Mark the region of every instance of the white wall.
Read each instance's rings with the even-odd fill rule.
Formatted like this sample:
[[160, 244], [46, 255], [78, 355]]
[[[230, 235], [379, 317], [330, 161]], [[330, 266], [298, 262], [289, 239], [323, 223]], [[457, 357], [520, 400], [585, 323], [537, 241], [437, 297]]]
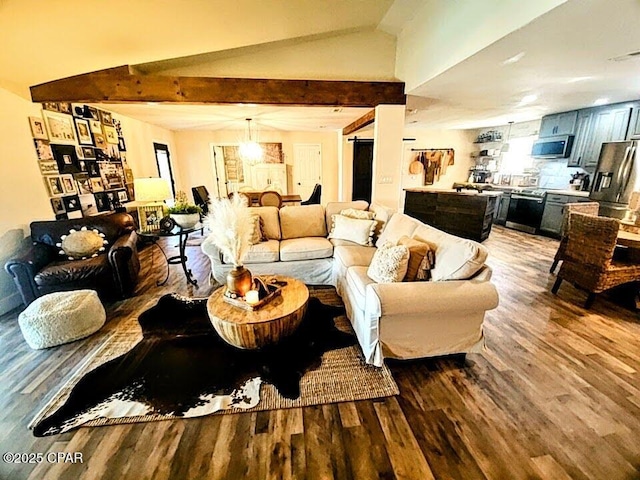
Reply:
[[[477, 136], [477, 130], [447, 130], [404, 127], [403, 138], [415, 138], [415, 141], [405, 141], [402, 145], [402, 164], [400, 170], [400, 192], [398, 196], [398, 206], [393, 208], [403, 209], [404, 203], [404, 193], [403, 189], [423, 186], [423, 175], [409, 175], [409, 165], [417, 154], [410, 149], [427, 148], [453, 148], [455, 152], [455, 164], [447, 169], [446, 174], [441, 176], [431, 187], [436, 188], [451, 188], [454, 182], [463, 182], [468, 179], [470, 166], [474, 163], [471, 158], [471, 153], [475, 147], [473, 143]], [[341, 192], [343, 200], [347, 201], [351, 199], [352, 190], [353, 160], [353, 142], [349, 142], [348, 138], [358, 137], [364, 139], [373, 139], [373, 128], [369, 127], [343, 138], [343, 157], [339, 167], [343, 178], [343, 183]]]
[[567, 0], [541, 0], [525, 2], [518, 0], [426, 0], [399, 34], [396, 60], [396, 76], [406, 82], [406, 90], [409, 94], [412, 90], [503, 37], [527, 24], [539, 16], [560, 5]]
[[[53, 220], [55, 216], [52, 210], [47, 190], [40, 172], [28, 118], [30, 116], [42, 117], [40, 105], [0, 87], [0, 206], [0, 254], [6, 257], [11, 255], [18, 244], [16, 231], [21, 231], [23, 236], [29, 235], [29, 224], [36, 220]], [[153, 146], [153, 140], [169, 144], [170, 151], [174, 153], [173, 133], [164, 129], [122, 116], [115, 115], [121, 121], [127, 148], [127, 160], [135, 176], [157, 176], [157, 171]], [[16, 291], [11, 279], [2, 272], [0, 276], [0, 314], [8, 308], [14, 308], [16, 299]]]
[[0, 88], [0, 163], [1, 167], [0, 182], [0, 203], [1, 207], [0, 222], [0, 235], [14, 228], [22, 228], [27, 234], [29, 222], [38, 219], [51, 219], [55, 217], [53, 213], [39, 167], [28, 118], [30, 116], [41, 116], [40, 106], [4, 89]]
[[[189, 195], [193, 186], [205, 185], [210, 192], [215, 192], [215, 181], [211, 155], [211, 144], [215, 145], [236, 144], [244, 137], [244, 131], [226, 130], [216, 131], [181, 131], [175, 132], [176, 155], [178, 159], [177, 165], [181, 178], [178, 188], [185, 191]], [[296, 187], [292, 182], [293, 174], [293, 145], [299, 143], [320, 144], [322, 152], [322, 202], [337, 201], [338, 197], [338, 138], [335, 132], [285, 132], [262, 130], [259, 135], [259, 141], [268, 143], [273, 142], [282, 144], [285, 162], [287, 166], [288, 188], [288, 193], [298, 193]], [[219, 172], [222, 178], [223, 172]]]
[[118, 114], [114, 114], [114, 118], [120, 120], [127, 149], [126, 155], [127, 163], [132, 170], [135, 178], [148, 177], [155, 177], [159, 176], [153, 143], [159, 143], [168, 145], [171, 160], [172, 170], [176, 186], [180, 185], [181, 179], [181, 173], [179, 168], [176, 168], [179, 162], [176, 154], [175, 133], [172, 131]]
[[[409, 173], [409, 165], [416, 157], [417, 153], [410, 149], [450, 149], [454, 149], [454, 165], [448, 166], [445, 173], [429, 188], [438, 188], [451, 189], [454, 182], [466, 182], [469, 175], [469, 169], [475, 163], [471, 158], [471, 153], [474, 149], [473, 143], [477, 135], [475, 131], [469, 130], [443, 130], [411, 129], [407, 128], [404, 133], [405, 138], [415, 138], [415, 142], [405, 142], [402, 167], [402, 188], [421, 187], [424, 182], [424, 174], [413, 175]], [[404, 194], [401, 199], [404, 206]]]

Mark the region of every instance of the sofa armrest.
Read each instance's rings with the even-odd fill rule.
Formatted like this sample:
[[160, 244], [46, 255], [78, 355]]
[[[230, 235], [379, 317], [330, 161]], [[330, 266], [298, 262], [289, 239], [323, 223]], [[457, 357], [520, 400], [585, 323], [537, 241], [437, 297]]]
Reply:
[[13, 277], [15, 283], [22, 297], [25, 306], [29, 304], [38, 297], [38, 289], [34, 277], [41, 269], [49, 263], [54, 260], [53, 250], [50, 246], [39, 243], [35, 243], [20, 251], [4, 264], [5, 269], [8, 274]]
[[463, 312], [467, 311], [472, 312], [492, 310], [497, 307], [499, 302], [497, 290], [491, 282], [476, 280], [462, 280], [460, 281], [432, 282], [404, 282], [384, 284], [371, 284], [366, 286], [366, 308], [368, 315], [376, 317], [419, 314], [432, 315], [452, 311]]
[[202, 252], [206, 254], [210, 259], [212, 263], [221, 264], [223, 263], [223, 257], [222, 253], [214, 243], [209, 239], [211, 238], [207, 238], [201, 243], [201, 248]]
[[108, 258], [114, 274], [114, 279], [119, 289], [119, 294], [121, 298], [125, 298], [131, 294], [134, 290], [140, 268], [137, 247], [137, 235], [135, 230], [118, 238], [111, 247], [108, 252]]

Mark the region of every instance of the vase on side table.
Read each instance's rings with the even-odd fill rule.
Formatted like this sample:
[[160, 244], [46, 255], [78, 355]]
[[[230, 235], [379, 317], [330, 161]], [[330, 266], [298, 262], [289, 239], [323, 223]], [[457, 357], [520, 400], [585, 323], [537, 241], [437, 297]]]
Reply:
[[238, 297], [244, 297], [247, 292], [252, 289], [252, 273], [242, 265], [236, 265], [228, 272], [226, 279], [226, 286], [227, 292], [233, 296], [234, 295]]
[[173, 213], [169, 215], [175, 222], [179, 226], [184, 229], [188, 229], [192, 228], [199, 222], [200, 218], [200, 213], [183, 214], [179, 214]]

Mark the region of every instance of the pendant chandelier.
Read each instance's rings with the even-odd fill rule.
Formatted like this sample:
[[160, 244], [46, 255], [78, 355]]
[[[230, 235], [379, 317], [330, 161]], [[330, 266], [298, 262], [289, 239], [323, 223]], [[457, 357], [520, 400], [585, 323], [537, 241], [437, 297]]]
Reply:
[[247, 130], [244, 141], [240, 142], [239, 149], [239, 155], [242, 160], [247, 162], [252, 165], [263, 162], [263, 150], [257, 141], [252, 139], [251, 124], [252, 119], [247, 117]]

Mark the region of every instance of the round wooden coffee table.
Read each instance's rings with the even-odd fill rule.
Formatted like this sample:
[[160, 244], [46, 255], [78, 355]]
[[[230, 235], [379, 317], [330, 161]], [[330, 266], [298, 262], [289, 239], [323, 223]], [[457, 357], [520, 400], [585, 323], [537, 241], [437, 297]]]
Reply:
[[248, 311], [227, 303], [223, 299], [225, 287], [218, 288], [209, 298], [207, 302], [207, 309], [210, 321], [221, 338], [231, 345], [244, 349], [257, 349], [277, 343], [281, 339], [293, 333], [300, 324], [304, 316], [309, 298], [309, 292], [305, 284], [291, 277], [277, 276], [278, 280], [288, 282], [283, 288], [280, 295], [258, 310]]

